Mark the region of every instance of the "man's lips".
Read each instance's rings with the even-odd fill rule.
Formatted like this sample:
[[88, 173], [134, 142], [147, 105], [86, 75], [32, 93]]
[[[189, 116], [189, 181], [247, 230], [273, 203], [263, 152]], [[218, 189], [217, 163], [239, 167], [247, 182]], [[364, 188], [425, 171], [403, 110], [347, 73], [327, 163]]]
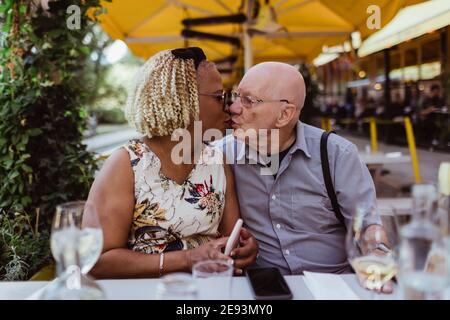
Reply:
[[233, 121], [231, 119], [227, 119], [229, 120], [224, 121], [226, 126], [229, 127], [231, 127], [233, 125]]

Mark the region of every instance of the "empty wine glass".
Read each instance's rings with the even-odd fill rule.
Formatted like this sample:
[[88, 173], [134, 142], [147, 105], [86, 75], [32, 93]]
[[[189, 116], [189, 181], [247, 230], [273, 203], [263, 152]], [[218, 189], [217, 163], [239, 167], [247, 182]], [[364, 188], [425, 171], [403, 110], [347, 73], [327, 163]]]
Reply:
[[57, 265], [57, 271], [58, 277], [54, 283], [49, 287], [44, 296], [47, 299], [100, 299], [104, 297], [103, 292], [99, 285], [86, 275], [94, 265], [100, 256], [103, 245], [103, 236], [101, 226], [95, 208], [91, 205], [83, 201], [75, 201], [62, 204], [57, 206], [52, 225], [51, 244], [51, 250]]
[[[398, 268], [395, 257], [395, 247], [398, 240], [396, 221], [394, 216], [383, 216], [383, 219], [378, 215], [376, 209], [368, 209], [363, 206], [358, 206], [351, 225], [348, 231], [346, 242], [348, 260], [355, 271], [361, 284], [366, 288], [374, 292], [374, 298], [377, 298], [376, 292], [381, 292], [384, 285], [386, 284], [396, 275]], [[383, 223], [388, 225], [389, 234], [383, 224]]]
[[[57, 207], [52, 226], [51, 245], [51, 250], [54, 257], [61, 267], [64, 258], [66, 266], [70, 265], [79, 264], [82, 274], [87, 274], [93, 267], [100, 256], [103, 245], [103, 235], [98, 216], [94, 207], [82, 201], [75, 201], [62, 204]], [[67, 247], [75, 244], [76, 248], [69, 250]], [[74, 254], [78, 252], [78, 257]], [[79, 261], [74, 261], [77, 257]]]

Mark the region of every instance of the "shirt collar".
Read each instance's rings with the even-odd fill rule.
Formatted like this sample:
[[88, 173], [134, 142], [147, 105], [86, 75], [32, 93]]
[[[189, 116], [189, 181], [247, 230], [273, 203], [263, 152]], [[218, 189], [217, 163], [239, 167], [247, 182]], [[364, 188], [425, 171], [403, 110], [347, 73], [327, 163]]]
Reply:
[[292, 154], [297, 150], [301, 150], [308, 158], [311, 158], [311, 156], [308, 149], [305, 137], [305, 124], [304, 124], [300, 121], [298, 121], [296, 128], [296, 140], [289, 153]]

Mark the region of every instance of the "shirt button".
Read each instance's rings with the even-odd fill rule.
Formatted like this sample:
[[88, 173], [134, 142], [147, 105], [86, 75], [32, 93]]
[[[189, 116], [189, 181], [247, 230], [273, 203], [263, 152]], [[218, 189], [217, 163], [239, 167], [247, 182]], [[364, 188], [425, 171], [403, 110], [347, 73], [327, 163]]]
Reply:
[[276, 200], [276, 195], [272, 195], [272, 200]]
[[280, 223], [279, 225], [278, 223], [276, 226], [277, 229], [280, 229], [281, 227]]
[[286, 249], [285, 252], [288, 256], [290, 253], [290, 251]]

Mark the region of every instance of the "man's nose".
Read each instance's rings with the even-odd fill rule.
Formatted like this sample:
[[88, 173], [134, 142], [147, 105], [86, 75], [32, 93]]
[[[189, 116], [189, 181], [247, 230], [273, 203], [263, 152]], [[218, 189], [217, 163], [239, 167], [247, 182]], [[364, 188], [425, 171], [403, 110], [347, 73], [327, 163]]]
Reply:
[[237, 100], [233, 102], [229, 108], [229, 112], [233, 115], [240, 115], [242, 113], [243, 107], [241, 103], [240, 104], [240, 99], [237, 99]]

